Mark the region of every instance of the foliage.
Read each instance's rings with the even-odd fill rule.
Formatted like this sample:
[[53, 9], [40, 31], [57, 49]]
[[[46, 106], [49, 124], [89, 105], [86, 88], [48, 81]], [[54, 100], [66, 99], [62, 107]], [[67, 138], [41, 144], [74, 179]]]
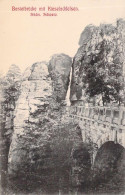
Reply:
[[0, 130], [0, 135], [1, 135], [0, 139], [1, 147], [0, 145], [1, 150], [0, 152], [2, 157], [1, 160], [1, 189], [6, 188], [7, 180], [8, 161], [8, 156], [11, 139], [12, 134], [13, 130], [13, 123], [14, 115], [13, 113], [15, 108], [15, 104], [19, 96], [20, 87], [21, 79], [21, 73], [18, 67], [14, 65], [12, 65], [9, 70], [6, 76], [1, 75], [0, 79], [1, 95], [0, 103], [1, 107], [1, 114], [0, 123], [1, 121]]
[[121, 93], [120, 93], [123, 89], [123, 69], [122, 71], [123, 66], [123, 62], [121, 58], [120, 52], [118, 48], [115, 49], [114, 54], [111, 58], [111, 62], [109, 59], [108, 54], [109, 56], [112, 49], [112, 44], [108, 40], [104, 39], [95, 46], [97, 47], [99, 51], [98, 55], [95, 53], [91, 52], [91, 54], [87, 57], [88, 63], [82, 62], [84, 67], [84, 72], [83, 81], [85, 85], [86, 91], [90, 98], [100, 94], [102, 95], [103, 104], [105, 102], [115, 101], [117, 102], [121, 101]]

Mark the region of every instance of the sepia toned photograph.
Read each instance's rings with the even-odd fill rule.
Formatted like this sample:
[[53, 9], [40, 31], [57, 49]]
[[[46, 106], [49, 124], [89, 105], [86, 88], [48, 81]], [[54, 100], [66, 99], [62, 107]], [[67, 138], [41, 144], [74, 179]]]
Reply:
[[0, 36], [0, 55], [1, 59], [0, 70], [0, 195], [125, 195], [125, 4], [124, 0], [33, 0], [0, 0], [0, 23], [1, 27]]

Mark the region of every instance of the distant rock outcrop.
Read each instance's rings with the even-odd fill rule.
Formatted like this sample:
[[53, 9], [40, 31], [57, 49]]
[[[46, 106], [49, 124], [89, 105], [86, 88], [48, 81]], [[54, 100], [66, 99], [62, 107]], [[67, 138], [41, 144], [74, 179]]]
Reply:
[[6, 134], [10, 140], [9, 142], [11, 142], [11, 138], [13, 133], [13, 129], [14, 113], [15, 109], [17, 100], [18, 100], [20, 94], [20, 90], [22, 79], [21, 77], [22, 75], [20, 70], [19, 67], [13, 64], [14, 65], [11, 65], [5, 77], [3, 83], [4, 81], [4, 90], [3, 88], [5, 100], [4, 103], [6, 115], [6, 120], [5, 124]]
[[1, 110], [2, 121], [1, 119], [2, 127], [2, 131], [1, 129], [2, 135], [5, 139], [6, 139], [8, 148], [9, 151], [9, 146], [10, 144], [13, 131], [13, 128], [14, 112], [16, 104], [16, 102], [18, 99], [20, 93], [21, 77], [21, 72], [17, 65], [13, 65], [15, 64], [11, 65], [6, 75], [2, 78], [1, 77], [0, 84], [1, 96], [0, 100]]
[[56, 96], [56, 99], [59, 103], [61, 100], [65, 100], [67, 91], [68, 89], [69, 81], [69, 77], [71, 69], [72, 63], [72, 58], [67, 55], [63, 54], [55, 54], [55, 56], [54, 54], [49, 62], [48, 69], [50, 73], [53, 83], [54, 92]]

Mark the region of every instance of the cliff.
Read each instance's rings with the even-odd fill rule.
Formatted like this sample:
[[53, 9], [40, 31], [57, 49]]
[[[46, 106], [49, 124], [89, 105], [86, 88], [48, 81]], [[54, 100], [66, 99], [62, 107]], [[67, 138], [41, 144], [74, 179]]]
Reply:
[[[11, 144], [9, 152], [9, 163], [8, 167], [9, 179], [9, 185], [13, 186], [14, 190], [27, 190], [31, 191], [39, 186], [43, 193], [51, 192], [52, 193], [57, 192], [60, 188], [66, 192], [71, 184], [69, 177], [72, 177], [69, 172], [72, 168], [73, 158], [71, 161], [72, 155], [72, 151], [82, 147], [82, 137], [80, 131], [75, 124], [70, 122], [65, 115], [66, 112], [64, 102], [68, 88], [70, 68], [71, 68], [71, 58], [62, 54], [60, 55], [54, 55], [50, 61], [49, 65], [44, 62], [35, 63], [31, 67], [27, 68], [22, 77], [21, 92], [18, 100], [16, 103], [16, 107], [14, 113], [14, 119], [13, 126], [14, 130]], [[61, 94], [54, 91], [58, 89], [60, 90]]]
[[124, 103], [124, 82], [125, 60], [125, 21], [121, 19], [118, 19], [116, 27], [111, 24], [102, 24], [98, 27], [93, 25], [89, 25], [85, 28], [80, 37], [79, 44], [80, 46], [74, 58], [73, 62], [72, 71], [71, 94], [70, 98], [72, 102], [83, 100], [85, 104], [86, 103], [96, 103], [101, 104], [114, 102], [118, 104], [118, 103]]

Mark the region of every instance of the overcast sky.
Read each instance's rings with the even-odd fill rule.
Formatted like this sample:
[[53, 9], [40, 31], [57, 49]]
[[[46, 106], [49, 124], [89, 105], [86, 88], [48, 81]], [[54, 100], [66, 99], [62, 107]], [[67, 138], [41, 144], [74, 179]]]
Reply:
[[[0, 54], [1, 58], [0, 71], [6, 72], [11, 64], [17, 64], [23, 72], [27, 66], [29, 66], [36, 62], [41, 61], [48, 60], [53, 54], [60, 53], [64, 53], [72, 57], [74, 56], [78, 48], [78, 43], [80, 35], [86, 25], [91, 24], [99, 25], [101, 23], [115, 23], [117, 18], [125, 18], [125, 0], [57, 0], [49, 0], [51, 1], [43, 0], [28, 0], [0, 0], [0, 25], [1, 29], [0, 34]], [[31, 17], [28, 12], [12, 12], [11, 7], [12, 5], [17, 7], [22, 6], [34, 6], [38, 7], [45, 6], [76, 6], [79, 8], [79, 12], [60, 12], [57, 17]]]

